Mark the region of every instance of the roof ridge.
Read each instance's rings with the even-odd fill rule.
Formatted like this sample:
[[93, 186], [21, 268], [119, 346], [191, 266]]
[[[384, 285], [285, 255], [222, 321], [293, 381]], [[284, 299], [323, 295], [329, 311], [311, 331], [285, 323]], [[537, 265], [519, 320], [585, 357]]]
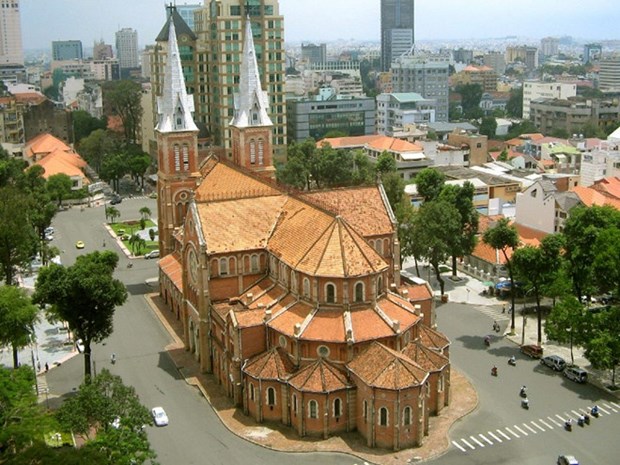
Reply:
[[307, 253], [309, 253], [318, 243], [321, 238], [328, 234], [329, 234], [326, 241], [323, 249], [320, 254], [320, 258], [317, 262], [314, 272], [316, 276], [318, 269], [323, 262], [324, 257], [328, 247], [335, 228], [336, 224], [335, 218], [333, 218], [329, 225], [326, 229], [319, 237], [312, 246], [308, 249]]
[[[365, 245], [372, 249], [372, 248], [364, 238], [348, 224], [344, 218], [341, 218], [345, 228], [353, 240], [356, 246], [365, 260], [368, 266], [374, 271], [378, 271], [375, 266], [370, 259], [358, 242], [359, 239], [361, 239]], [[375, 252], [383, 262], [387, 265], [387, 262], [376, 252]]]
[[299, 333], [299, 336], [301, 336], [312, 320], [318, 311], [319, 310], [318, 303], [317, 306], [311, 310], [305, 318], [301, 325]]

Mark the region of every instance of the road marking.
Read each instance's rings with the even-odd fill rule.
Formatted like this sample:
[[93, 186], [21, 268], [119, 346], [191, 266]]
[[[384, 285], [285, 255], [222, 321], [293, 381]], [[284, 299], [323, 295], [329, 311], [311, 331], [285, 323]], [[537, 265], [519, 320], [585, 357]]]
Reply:
[[474, 437], [475, 436], [470, 436], [470, 439], [480, 446], [484, 448], [486, 446], [483, 444]]
[[620, 409], [620, 405], [615, 402], [611, 401], [610, 400], [611, 404]]
[[581, 413], [574, 410], [570, 411], [578, 417], [582, 414]]
[[549, 429], [553, 429], [553, 426], [550, 425], [542, 419], [539, 419], [540, 422]]
[[459, 445], [456, 441], [452, 441], [452, 444], [463, 452], [466, 452], [466, 449]]
[[505, 429], [517, 438], [519, 438], [521, 437], [510, 429], [511, 428], [506, 427]]
[[480, 437], [490, 445], [493, 445], [493, 442], [491, 441], [482, 434], [477, 435]]
[[476, 448], [470, 444], [466, 439], [461, 439], [462, 444], [463, 443], [473, 450]]
[[[530, 421], [530, 423], [539, 429], [544, 432], [545, 430], [546, 432], [546, 430], [537, 424], [533, 421]], [[541, 421], [543, 420], [538, 420]]]
[[[611, 410], [615, 413], [619, 412], [617, 411], [619, 410], [616, 410], [613, 406], [606, 404], [604, 404], [607, 408]], [[613, 405], [613, 402], [612, 403]]]
[[563, 424], [566, 420], [564, 418], [557, 414], [556, 413], [556, 416]]
[[610, 414], [610, 412], [609, 412], [602, 407], [599, 406], [599, 411], [600, 411], [606, 414]]
[[528, 429], [534, 434], [537, 434], [537, 431], [535, 430], [525, 423], [524, 422], [523, 426]]
[[521, 433], [526, 436], [528, 436], [528, 433], [524, 431], [516, 425], [514, 425], [514, 428], [518, 430]]
[[500, 438], [496, 436], [493, 432], [489, 431], [488, 434], [494, 439], [498, 442], [501, 443], [503, 442]]
[[554, 419], [550, 416], [546, 417], [553, 423], [557, 426], [561, 426], [561, 423], [559, 423]]
[[507, 440], [511, 440], [511, 437], [510, 437], [504, 433], [500, 430], [498, 428], [497, 432], [503, 436]]

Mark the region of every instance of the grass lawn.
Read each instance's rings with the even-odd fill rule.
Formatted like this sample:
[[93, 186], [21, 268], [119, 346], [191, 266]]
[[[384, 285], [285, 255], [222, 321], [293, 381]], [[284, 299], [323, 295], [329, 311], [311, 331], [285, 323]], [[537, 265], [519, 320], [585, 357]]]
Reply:
[[[113, 230], [115, 235], [120, 238], [128, 250], [132, 250], [129, 240], [132, 234], [142, 231], [140, 228], [140, 220], [134, 220], [132, 221], [126, 221], [122, 222], [108, 223], [109, 227]], [[137, 251], [136, 255], [140, 255], [148, 252], [152, 250], [158, 250], [159, 245], [157, 240], [153, 241], [148, 240], [147, 238], [145, 247]], [[157, 225], [150, 219], [145, 221], [145, 227], [144, 231], [148, 232], [149, 229], [153, 229], [157, 230]]]
[[44, 434], [44, 440], [47, 446], [56, 448], [65, 446], [69, 446], [73, 447], [75, 445], [71, 433], [65, 432], [48, 432]]

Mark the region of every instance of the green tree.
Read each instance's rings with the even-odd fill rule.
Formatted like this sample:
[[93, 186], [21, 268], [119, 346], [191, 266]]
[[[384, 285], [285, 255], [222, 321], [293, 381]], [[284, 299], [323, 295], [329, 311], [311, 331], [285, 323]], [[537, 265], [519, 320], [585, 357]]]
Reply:
[[520, 88], [511, 90], [509, 99], [506, 106], [506, 111], [509, 116], [516, 118], [523, 118], [523, 89], [521, 86]]
[[140, 235], [136, 234], [135, 234], [130, 237], [128, 241], [134, 255], [139, 255], [143, 248], [146, 247], [146, 242]]
[[121, 215], [120, 211], [116, 208], [112, 206], [108, 207], [107, 206], [105, 212], [106, 216], [106, 219], [110, 219], [109, 220], [113, 225], [115, 221], [115, 220], [121, 216]]
[[90, 115], [87, 111], [81, 110], [72, 111], [73, 131], [74, 141], [79, 142], [96, 130], [105, 130], [107, 126], [107, 122], [105, 118], [96, 118]]
[[99, 173], [103, 180], [111, 184], [116, 193], [120, 191], [120, 179], [129, 172], [126, 156], [124, 153], [116, 153], [116, 154], [106, 157], [102, 165], [101, 170]]
[[404, 201], [405, 197], [405, 185], [404, 181], [398, 173], [392, 172], [383, 175], [381, 179], [385, 192], [391, 207], [394, 212], [397, 210], [397, 205]]
[[151, 209], [145, 206], [141, 208], [140, 207], [139, 213], [141, 217], [147, 220], [151, 218], [152, 211], [151, 213]]
[[63, 173], [59, 173], [49, 177], [46, 184], [47, 190], [49, 194], [52, 198], [58, 202], [58, 207], [62, 206], [63, 199], [67, 197], [71, 192], [73, 184], [71, 178], [67, 175]]
[[340, 186], [346, 186], [351, 184], [354, 167], [352, 154], [348, 151], [342, 150], [335, 150], [328, 145], [324, 145], [319, 149], [318, 154], [320, 161], [321, 175], [320, 177], [325, 186], [333, 187]]
[[613, 306], [608, 310], [597, 314], [593, 316], [594, 321], [592, 325], [592, 331], [589, 335], [589, 339], [584, 344], [585, 350], [584, 355], [596, 369], [612, 370], [612, 386], [616, 387], [615, 376], [617, 367], [620, 363], [620, 339], [618, 336], [620, 333], [620, 306]]
[[497, 159], [497, 161], [504, 162], [508, 162], [509, 160], [508, 156], [508, 152], [506, 148], [504, 148], [499, 155]]
[[416, 175], [415, 180], [418, 194], [422, 197], [423, 201], [425, 202], [437, 199], [442, 191], [445, 181], [445, 175], [439, 171], [433, 168], [425, 168]]
[[34, 325], [39, 321], [38, 312], [38, 308], [33, 304], [23, 288], [19, 288], [14, 286], [0, 286], [0, 346], [10, 346], [12, 350], [14, 368], [19, 367], [18, 351], [27, 346], [36, 339]]
[[138, 185], [142, 188], [144, 187], [144, 178], [146, 173], [152, 164], [152, 160], [149, 154], [145, 153], [140, 150], [138, 153], [129, 153], [128, 166], [129, 172], [136, 183]]
[[138, 143], [138, 137], [142, 113], [142, 107], [141, 103], [142, 89], [140, 84], [133, 81], [126, 80], [116, 81], [117, 82], [109, 81], [104, 88], [103, 97], [111, 109], [112, 113], [118, 116], [122, 122], [124, 133], [124, 138], [127, 143]]
[[154, 241], [155, 239], [156, 234], [154, 228], [150, 228], [148, 232], [149, 233], [149, 237], [151, 241]]
[[594, 260], [593, 261], [593, 275], [599, 291], [606, 292], [612, 292], [616, 295], [620, 296], [620, 229], [615, 225], [604, 228], [600, 231], [593, 247]]
[[360, 150], [353, 151], [353, 157], [354, 169], [352, 181], [353, 185], [367, 185], [375, 182], [375, 170], [373, 165], [365, 154]]
[[553, 282], [555, 278], [555, 273], [561, 266], [560, 255], [563, 244], [563, 238], [558, 235], [549, 235], [544, 238], [538, 247], [527, 245], [515, 250], [511, 259], [514, 274], [531, 290], [535, 298], [537, 313], [537, 342], [539, 346], [542, 344], [542, 312], [540, 303], [545, 285]]
[[525, 120], [520, 123], [514, 125], [510, 129], [507, 138], [510, 139], [518, 137], [522, 135], [522, 134], [526, 134], [537, 133], [538, 129], [532, 121]]
[[113, 331], [113, 317], [116, 307], [124, 303], [127, 298], [127, 292], [122, 282], [112, 277], [118, 262], [118, 256], [112, 252], [94, 252], [89, 254], [79, 256], [74, 265], [67, 267], [54, 264], [41, 270], [37, 279], [33, 302], [40, 304], [52, 304], [51, 313], [62, 320], [68, 322], [69, 327], [77, 338], [83, 339], [84, 345], [85, 378], [89, 380], [91, 373], [91, 343], [104, 341]]
[[477, 118], [482, 112], [479, 106], [482, 97], [483, 91], [482, 87], [478, 84], [464, 84], [456, 87], [455, 91], [461, 94], [463, 113], [466, 118]]
[[115, 135], [109, 131], [102, 129], [96, 129], [86, 137], [80, 140], [79, 149], [81, 155], [97, 173], [101, 173], [104, 160], [112, 154], [120, 151], [120, 145]]
[[479, 130], [480, 134], [485, 135], [490, 139], [496, 137], [497, 123], [495, 117], [486, 117], [482, 118]]
[[545, 332], [548, 338], [562, 344], [569, 343], [571, 354], [571, 363], [574, 364], [573, 345], [585, 342], [585, 338], [583, 336], [586, 332], [585, 323], [587, 316], [586, 310], [579, 300], [572, 296], [568, 295], [554, 306], [545, 323]]
[[511, 285], [511, 333], [515, 331], [515, 292], [513, 268], [511, 259], [508, 255], [509, 250], [514, 252], [517, 248], [519, 244], [519, 236], [516, 228], [512, 225], [508, 219], [504, 218], [498, 221], [494, 226], [487, 229], [483, 235], [483, 242], [495, 249], [501, 251], [508, 271]]
[[379, 156], [376, 163], [375, 168], [377, 172], [382, 175], [386, 173], [396, 172], [397, 170], [396, 162], [393, 155], [386, 151], [383, 151]]

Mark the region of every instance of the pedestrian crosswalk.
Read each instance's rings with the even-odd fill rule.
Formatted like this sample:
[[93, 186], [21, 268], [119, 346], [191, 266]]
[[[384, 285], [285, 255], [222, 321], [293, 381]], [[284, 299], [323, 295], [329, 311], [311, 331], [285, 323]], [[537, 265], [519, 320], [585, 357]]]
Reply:
[[[581, 415], [589, 413], [589, 408], [579, 408], [566, 411], [561, 414], [557, 414], [509, 426], [472, 435], [451, 441], [453, 446], [463, 452], [468, 452], [480, 448], [490, 447], [514, 440], [522, 439], [544, 433], [551, 430], [564, 427], [564, 422], [570, 418], [575, 419]], [[620, 404], [612, 401], [598, 404], [600, 416], [609, 415], [620, 413]], [[593, 419], [590, 421], [598, 421], [598, 419]]]
[[502, 313], [501, 308], [494, 306], [479, 305], [475, 306], [476, 310], [490, 317], [494, 320], [498, 322], [509, 321], [510, 319], [510, 312]]

